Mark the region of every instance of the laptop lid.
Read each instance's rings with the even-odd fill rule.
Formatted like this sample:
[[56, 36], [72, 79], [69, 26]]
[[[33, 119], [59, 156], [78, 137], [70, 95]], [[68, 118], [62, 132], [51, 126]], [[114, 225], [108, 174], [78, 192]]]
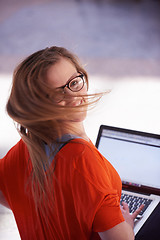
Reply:
[[120, 128], [103, 125], [100, 126], [95, 145], [102, 154], [115, 168], [119, 174], [122, 181], [123, 189], [133, 191], [149, 194], [153, 194], [160, 195], [160, 135]]

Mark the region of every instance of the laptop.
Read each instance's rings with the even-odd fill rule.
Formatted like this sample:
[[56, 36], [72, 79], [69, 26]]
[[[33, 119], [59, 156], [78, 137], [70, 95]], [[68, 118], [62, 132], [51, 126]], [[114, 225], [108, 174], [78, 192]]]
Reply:
[[134, 231], [135, 236], [152, 213], [160, 201], [160, 135], [148, 133], [132, 130], [114, 127], [103, 125], [100, 126], [95, 145], [105, 158], [112, 164], [119, 174], [121, 178], [122, 182], [122, 193], [121, 202], [124, 201], [129, 204], [130, 212], [133, 212], [137, 207], [143, 203], [145, 206], [143, 210], [140, 214], [135, 221]]

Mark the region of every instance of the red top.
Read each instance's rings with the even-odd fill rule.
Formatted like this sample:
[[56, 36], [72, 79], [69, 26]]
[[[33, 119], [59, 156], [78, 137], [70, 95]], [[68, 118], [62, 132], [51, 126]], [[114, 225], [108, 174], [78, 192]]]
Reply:
[[55, 199], [53, 212], [50, 213], [48, 229], [40, 213], [36, 216], [35, 207], [32, 198], [27, 195], [25, 190], [26, 182], [26, 172], [29, 154], [26, 146], [21, 139], [7, 154], [4, 158], [0, 160], [0, 188], [7, 200], [13, 212], [19, 231], [22, 240], [38, 240], [51, 240], [86, 239], [100, 239], [98, 234], [94, 232], [102, 232], [107, 230], [124, 221], [120, 208], [121, 182], [119, 175], [113, 167], [99, 152], [93, 144], [81, 139], [74, 139], [65, 145], [55, 156], [56, 159], [55, 178], [53, 178], [54, 193]]

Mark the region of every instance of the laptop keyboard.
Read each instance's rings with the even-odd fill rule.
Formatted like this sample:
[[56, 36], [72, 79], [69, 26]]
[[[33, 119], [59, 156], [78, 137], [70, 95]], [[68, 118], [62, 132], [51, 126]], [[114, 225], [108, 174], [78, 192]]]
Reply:
[[151, 203], [153, 200], [147, 198], [143, 198], [138, 196], [130, 195], [131, 194], [122, 193], [121, 198], [120, 204], [122, 205], [122, 202], [126, 202], [128, 204], [130, 213], [132, 213], [143, 204], [144, 206], [144, 207], [137, 217], [137, 219], [142, 217], [143, 214], [148, 207]]

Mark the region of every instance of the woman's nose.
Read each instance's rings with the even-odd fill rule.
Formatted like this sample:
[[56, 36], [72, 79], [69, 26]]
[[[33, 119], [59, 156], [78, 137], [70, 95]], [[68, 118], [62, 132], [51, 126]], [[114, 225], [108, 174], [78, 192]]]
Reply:
[[75, 94], [65, 94], [63, 99], [60, 103], [59, 101], [59, 105], [64, 106], [66, 105], [77, 106], [81, 103], [82, 99], [82, 97], [77, 95], [78, 94], [73, 93]]
[[79, 102], [82, 98], [82, 97], [76, 94], [72, 95], [66, 95], [64, 99], [69, 103], [72, 102]]

